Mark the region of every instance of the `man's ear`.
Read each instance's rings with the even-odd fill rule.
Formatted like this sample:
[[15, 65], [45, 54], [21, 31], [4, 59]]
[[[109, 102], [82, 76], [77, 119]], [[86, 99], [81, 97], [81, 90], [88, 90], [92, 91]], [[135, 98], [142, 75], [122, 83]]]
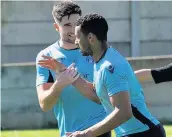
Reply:
[[93, 43], [94, 41], [94, 34], [93, 33], [89, 33], [87, 38], [88, 38], [89, 43]]
[[54, 23], [54, 26], [57, 32], [58, 31], [59, 33], [59, 25], [56, 23]]

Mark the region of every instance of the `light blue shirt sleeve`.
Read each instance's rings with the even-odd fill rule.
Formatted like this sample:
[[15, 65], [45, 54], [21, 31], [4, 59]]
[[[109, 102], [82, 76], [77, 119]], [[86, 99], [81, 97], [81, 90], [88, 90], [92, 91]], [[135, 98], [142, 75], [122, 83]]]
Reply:
[[108, 70], [107, 67], [105, 70], [104, 68], [103, 78], [105, 87], [107, 90], [109, 96], [111, 96], [119, 92], [124, 91], [129, 91], [129, 85], [127, 79], [127, 78], [124, 73], [120, 73], [120, 71], [115, 69], [114, 70], [113, 72]]
[[36, 61], [36, 74], [37, 72], [36, 77], [36, 86], [38, 86], [42, 84], [47, 83], [49, 76], [49, 72], [50, 74], [49, 69], [42, 67], [39, 65], [38, 66], [38, 61], [42, 59], [43, 59], [42, 56], [43, 55], [39, 53], [37, 56]]

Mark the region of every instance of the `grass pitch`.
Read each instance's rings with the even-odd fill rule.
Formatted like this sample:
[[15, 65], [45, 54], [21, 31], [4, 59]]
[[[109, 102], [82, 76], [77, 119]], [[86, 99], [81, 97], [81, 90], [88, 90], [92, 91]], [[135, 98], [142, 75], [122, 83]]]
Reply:
[[[1, 131], [1, 137], [60, 137], [59, 135], [59, 131], [55, 129], [50, 129], [46, 130], [13, 130]], [[167, 135], [167, 137], [172, 137], [172, 125], [168, 125], [168, 127], [166, 124], [165, 128]], [[115, 135], [113, 131], [112, 133], [112, 137], [115, 137]]]

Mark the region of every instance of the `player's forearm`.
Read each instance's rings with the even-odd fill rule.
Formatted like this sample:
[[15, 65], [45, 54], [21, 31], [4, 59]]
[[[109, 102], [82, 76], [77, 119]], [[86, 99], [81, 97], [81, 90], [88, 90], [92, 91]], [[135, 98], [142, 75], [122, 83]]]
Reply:
[[123, 123], [129, 120], [132, 116], [132, 112], [130, 111], [121, 110], [117, 108], [115, 108], [115, 110], [103, 120], [95, 125], [86, 130], [86, 133], [89, 132], [94, 136], [98, 136], [103, 134], [107, 132], [112, 130], [113, 129], [117, 127]]
[[93, 84], [85, 80], [80, 77], [73, 83], [73, 86], [77, 88], [80, 92], [82, 94], [91, 100], [95, 102], [100, 104], [100, 101], [97, 95], [95, 90], [94, 89]]
[[151, 69], [142, 69], [140, 70], [136, 70], [135, 73], [137, 77], [137, 79], [141, 82], [153, 80], [151, 73]]
[[59, 98], [61, 94], [61, 92], [63, 88], [63, 86], [59, 83], [56, 81], [55, 82], [51, 87], [50, 89], [45, 91], [41, 91], [42, 93], [39, 98], [39, 102], [42, 110], [46, 112], [53, 108], [53, 107], [57, 102], [57, 101]]

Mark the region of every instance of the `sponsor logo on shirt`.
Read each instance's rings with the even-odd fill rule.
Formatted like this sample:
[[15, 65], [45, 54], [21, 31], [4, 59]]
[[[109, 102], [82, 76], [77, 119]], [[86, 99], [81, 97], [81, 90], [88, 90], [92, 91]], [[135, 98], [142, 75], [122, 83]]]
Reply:
[[111, 65], [110, 64], [107, 68], [107, 70], [111, 73], [115, 72], [114, 71], [114, 67]]
[[88, 78], [89, 74], [87, 72], [86, 74], [82, 74], [83, 78]]
[[89, 56], [87, 56], [86, 59], [87, 62], [91, 64], [95, 63], [94, 62], [93, 58]]

